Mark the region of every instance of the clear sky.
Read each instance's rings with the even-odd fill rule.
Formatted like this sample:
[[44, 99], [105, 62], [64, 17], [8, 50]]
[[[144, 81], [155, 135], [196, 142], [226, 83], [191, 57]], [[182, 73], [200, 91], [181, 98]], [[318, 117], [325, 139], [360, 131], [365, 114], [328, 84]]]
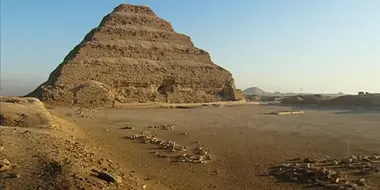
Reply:
[[73, 47], [79, 43], [88, 32], [99, 24], [103, 16], [111, 12], [114, 7], [122, 3], [142, 4], [150, 6], [159, 16], [171, 22], [176, 31], [189, 35], [197, 47], [204, 49], [210, 53], [213, 61], [232, 72], [238, 88], [244, 89], [253, 86], [257, 86], [267, 91], [300, 92], [301, 87], [304, 92], [327, 93], [355, 93], [361, 90], [380, 93], [380, 0], [240, 0], [236, 1], [218, 0], [193, 0], [189, 1], [179, 0], [66, 0], [62, 1], [52, 0], [1, 0], [1, 76], [2, 90], [11, 93], [16, 89], [18, 93], [27, 93], [46, 80], [50, 72], [54, 70]]

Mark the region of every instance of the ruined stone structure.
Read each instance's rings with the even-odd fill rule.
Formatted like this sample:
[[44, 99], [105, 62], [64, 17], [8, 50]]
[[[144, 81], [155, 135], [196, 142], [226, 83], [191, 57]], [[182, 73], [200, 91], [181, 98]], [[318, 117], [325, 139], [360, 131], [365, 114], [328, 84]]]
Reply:
[[123, 4], [116, 7], [113, 12], [104, 17], [99, 26], [95, 28], [86, 35], [82, 42], [73, 49], [62, 62], [50, 75], [48, 81], [26, 96], [34, 96], [52, 106], [111, 106], [113, 101], [126, 103], [133, 102], [155, 102], [188, 103], [222, 101], [239, 99], [234, 84], [234, 80], [230, 72], [213, 63], [208, 53], [201, 49], [194, 47], [190, 37], [175, 32], [170, 23], [160, 18], [148, 7]]

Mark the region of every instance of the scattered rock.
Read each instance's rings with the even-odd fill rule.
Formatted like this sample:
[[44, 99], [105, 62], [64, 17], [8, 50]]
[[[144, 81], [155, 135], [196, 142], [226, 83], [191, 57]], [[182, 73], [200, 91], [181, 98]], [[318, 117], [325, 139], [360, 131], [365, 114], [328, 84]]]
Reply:
[[123, 127], [122, 129], [126, 129], [130, 130], [134, 129], [134, 128], [130, 126], [125, 126], [127, 127]]
[[358, 186], [358, 184], [354, 183], [349, 184], [352, 186], [350, 187], [357, 188]]
[[0, 172], [7, 171], [13, 169], [13, 165], [11, 163], [8, 159], [4, 158], [5, 159], [0, 160]]
[[97, 169], [93, 169], [92, 172], [94, 172], [96, 177], [98, 177], [98, 178], [108, 182], [111, 183], [121, 183], [122, 181], [121, 177], [119, 176], [114, 176], [106, 172], [95, 170]]
[[[369, 157], [365, 156], [352, 156], [348, 158], [336, 159], [333, 160], [329, 158], [318, 160], [313, 160], [309, 158], [293, 160], [291, 163], [285, 163], [280, 166], [272, 167], [269, 172], [265, 173], [265, 175], [274, 176], [281, 180], [286, 179], [295, 182], [307, 183], [312, 186], [319, 186], [336, 189], [354, 189], [359, 186], [367, 186], [365, 178], [361, 178], [356, 180], [351, 180], [350, 175], [356, 175], [358, 171], [361, 171], [360, 175], [364, 174], [368, 175], [378, 173], [380, 169], [380, 162], [374, 160], [378, 159], [374, 156]], [[199, 148], [195, 150], [199, 152], [203, 150]]]
[[315, 163], [316, 161], [309, 158], [305, 158], [304, 161], [306, 163]]
[[4, 178], [18, 178], [21, 176], [19, 174], [15, 173], [6, 173], [1, 176]]
[[30, 134], [32, 133], [28, 130], [24, 130], [26, 131], [21, 132], [21, 134]]
[[356, 183], [360, 186], [366, 186], [365, 179], [363, 178], [361, 178], [357, 180]]
[[203, 147], [199, 147], [194, 149], [194, 153], [198, 155], [207, 155], [208, 153]]
[[182, 152], [182, 155], [178, 156], [170, 156], [161, 154], [157, 151], [154, 152], [154, 154], [161, 158], [174, 158], [173, 162], [180, 162], [201, 163], [207, 163], [207, 162], [212, 160], [211, 154], [210, 156], [208, 152], [208, 151], [203, 148], [205, 147], [200, 147], [194, 148], [192, 152], [190, 153], [187, 146], [183, 146], [178, 144], [175, 142], [170, 140], [168, 141], [162, 140], [153, 135], [136, 134], [126, 137], [129, 139], [135, 140], [134, 139], [138, 140], [143, 143], [148, 144], [153, 144], [158, 146], [162, 149], [166, 149], [168, 153]]
[[187, 149], [187, 147], [186, 146], [182, 146], [173, 141], [169, 140], [170, 141], [161, 140], [156, 137], [152, 135], [136, 134], [137, 135], [132, 135], [126, 138], [132, 139], [136, 139], [146, 144], [155, 144], [160, 146], [161, 148], [166, 149], [172, 152], [179, 151], [183, 151]]
[[116, 183], [117, 183], [121, 184], [122, 182], [122, 177], [120, 176], [115, 176]]
[[149, 128], [160, 128], [164, 130], [173, 130], [175, 126], [176, 125], [171, 125], [165, 124], [163, 125], [150, 125]]
[[332, 182], [338, 184], [340, 180], [340, 178], [336, 178], [332, 180]]
[[363, 157], [362, 161], [370, 163], [374, 163], [373, 162], [370, 158], [371, 157], [365, 156], [367, 157]]
[[176, 161], [178, 162], [182, 162], [199, 163], [207, 163], [207, 162], [212, 160], [212, 157], [207, 153], [209, 152], [203, 149], [205, 148], [201, 147], [197, 147], [199, 148], [195, 148], [193, 151], [194, 154], [184, 154], [178, 157]]
[[92, 116], [92, 115], [88, 113], [93, 112], [95, 111], [93, 110], [92, 110], [84, 108], [79, 108], [77, 111], [77, 115], [78, 115], [83, 118], [91, 118]]
[[347, 164], [351, 163], [353, 160], [354, 159], [349, 158], [345, 158], [341, 160], [342, 163]]

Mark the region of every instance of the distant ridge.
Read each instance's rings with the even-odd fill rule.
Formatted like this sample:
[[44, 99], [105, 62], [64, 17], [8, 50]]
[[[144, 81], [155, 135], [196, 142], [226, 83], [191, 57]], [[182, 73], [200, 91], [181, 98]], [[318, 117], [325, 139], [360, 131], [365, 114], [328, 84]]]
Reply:
[[244, 94], [250, 96], [254, 95], [259, 96], [271, 96], [280, 97], [292, 96], [303, 95], [314, 95], [319, 94], [325, 96], [329, 96], [336, 97], [345, 95], [345, 94], [341, 92], [337, 93], [303, 93], [285, 92], [267, 92], [258, 87], [249, 87], [243, 91]]
[[252, 87], [245, 89], [243, 92], [244, 94], [249, 95], [257, 95], [261, 96], [269, 94], [268, 93], [261, 89], [257, 87]]

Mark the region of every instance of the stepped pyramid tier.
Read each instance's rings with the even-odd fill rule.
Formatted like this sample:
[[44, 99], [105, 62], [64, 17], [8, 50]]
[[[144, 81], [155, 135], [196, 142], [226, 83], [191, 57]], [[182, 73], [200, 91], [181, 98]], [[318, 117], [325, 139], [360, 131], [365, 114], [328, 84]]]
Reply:
[[234, 80], [230, 72], [212, 62], [209, 54], [205, 51], [194, 46], [190, 38], [183, 34], [176, 33], [170, 23], [160, 18], [149, 7], [124, 4], [118, 6], [109, 14], [104, 17], [99, 25], [88, 33], [80, 44], [75, 47], [64, 59], [62, 63], [50, 74], [48, 80], [27, 96], [37, 97], [45, 103], [54, 107], [69, 106], [94, 107], [111, 106], [115, 101], [124, 103], [147, 102], [194, 103], [234, 100], [239, 99], [234, 84]]

